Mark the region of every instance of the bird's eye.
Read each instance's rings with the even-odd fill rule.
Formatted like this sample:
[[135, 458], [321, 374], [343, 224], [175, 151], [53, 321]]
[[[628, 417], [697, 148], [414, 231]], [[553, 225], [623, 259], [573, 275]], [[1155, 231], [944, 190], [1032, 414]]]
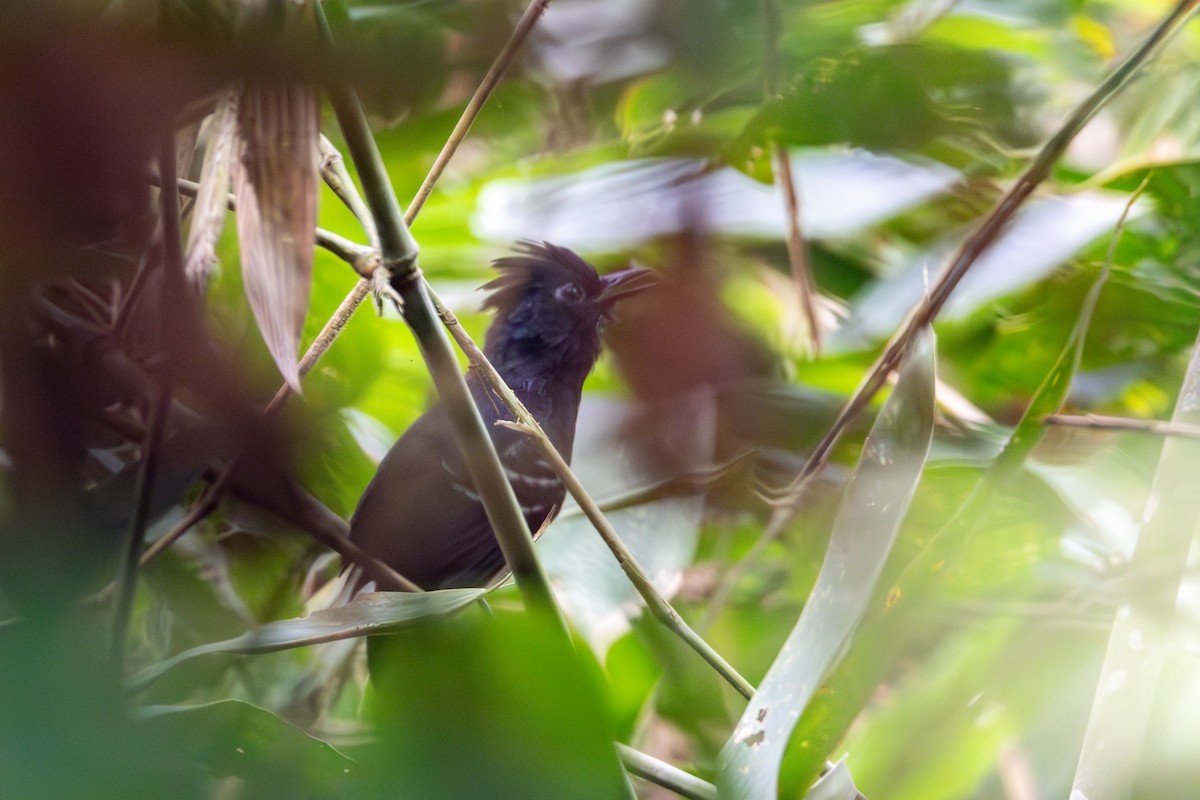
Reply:
[[576, 303], [580, 301], [584, 298], [584, 291], [578, 284], [572, 283], [567, 283], [557, 288], [555, 292], [556, 298], [562, 301], [570, 303]]

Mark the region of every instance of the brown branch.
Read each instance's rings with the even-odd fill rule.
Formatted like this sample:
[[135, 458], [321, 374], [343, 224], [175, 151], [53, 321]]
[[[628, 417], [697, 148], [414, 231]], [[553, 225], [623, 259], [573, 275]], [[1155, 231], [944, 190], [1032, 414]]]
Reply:
[[[795, 183], [790, 156], [786, 148], [776, 141], [771, 142], [773, 172], [782, 189], [787, 229], [786, 241], [790, 267], [802, 313], [808, 328], [813, 355], [819, 355], [821, 348], [821, 333], [815, 301], [817, 290], [813, 279], [801, 222], [799, 194]], [[779, 38], [782, 27], [782, 18], [778, 0], [762, 0], [764, 44], [763, 92], [766, 102], [771, 103], [778, 97], [778, 78], [780, 61]]]
[[786, 148], [776, 142], [772, 144], [775, 177], [782, 187], [787, 225], [787, 247], [790, 267], [804, 319], [807, 326], [814, 355], [820, 355], [822, 339], [816, 301], [817, 291], [812, 274], [800, 217], [800, 201], [793, 175], [790, 156]]
[[481, 83], [471, 98], [456, 125], [410, 204], [405, 219], [410, 224], [420, 210], [490, 96], [503, 77], [521, 46], [548, 5], [551, 0], [532, 0], [521, 17], [509, 38], [493, 62]]
[[[166, 376], [159, 376], [145, 436], [142, 441], [136, 484], [135, 502], [123, 560], [117, 578], [117, 600], [114, 612], [112, 651], [114, 664], [119, 670], [123, 662], [138, 575], [138, 561], [149, 520], [150, 502], [157, 471], [160, 446], [165, 428], [165, 421], [171, 402], [171, 388]], [[160, 340], [167, 341], [170, 303], [186, 300], [181, 289], [183, 285], [183, 252], [179, 200], [179, 195], [173, 191], [159, 191], [159, 225], [165, 274], [161, 289], [159, 321]], [[161, 143], [158, 168], [169, 184], [174, 181], [176, 167], [176, 142], [174, 136], [166, 136]]]
[[1157, 420], [1151, 420], [1091, 414], [1081, 415], [1055, 414], [1044, 418], [1045, 424], [1067, 427], [1086, 428], [1100, 430], [1129, 431], [1158, 435], [1200, 439], [1200, 426], [1189, 425]]

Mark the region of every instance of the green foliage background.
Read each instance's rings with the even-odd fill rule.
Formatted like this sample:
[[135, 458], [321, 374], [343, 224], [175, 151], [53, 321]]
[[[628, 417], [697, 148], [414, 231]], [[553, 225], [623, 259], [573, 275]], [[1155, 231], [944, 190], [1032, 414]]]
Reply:
[[[534, 235], [549, 207], [554, 230], [602, 268], [634, 260], [663, 271], [678, 261], [684, 231], [666, 225], [631, 242], [623, 229], [597, 229], [597, 219], [629, 222], [670, 200], [656, 168], [689, 158], [698, 172], [765, 187], [772, 183], [771, 146], [786, 146], [796, 158], [814, 280], [832, 309], [824, 352], [814, 358], [799, 322], [781, 221], [776, 230], [717, 205], [696, 212], [711, 228], [700, 239], [720, 307], [765, 368], [720, 407], [717, 426], [757, 455], [755, 474], [727, 474], [696, 511], [664, 500], [613, 522], [634, 537], [673, 523], [695, 539], [686, 560], [645, 536], [638, 557], [663, 560], [675, 607], [754, 684], [765, 676], [809, 597], [866, 425], [851, 431], [786, 534], [747, 561], [771, 509], [754, 490], [784, 484], [859, 381], [948, 252], [996, 202], [1061, 119], [1171, 7], [1160, 0], [858, 1], [780, 2], [778, 95], [764, 98], [762, 7], [755, 2], [572, 3], [552, 7], [413, 225], [424, 273], [478, 342], [487, 324], [473, 292], [514, 239]], [[936, 327], [939, 379], [965, 399], [943, 405], [931, 454], [862, 628], [803, 714], [781, 767], [779, 797], [803, 798], [827, 762], [844, 757], [859, 791], [875, 800], [1068, 796], [1116, 608], [1156, 579], [1129, 566], [1163, 440], [1157, 433], [1036, 425], [1041, 442], [1012, 469], [996, 457], [1056, 365], [1067, 384], [1066, 412], [1167, 420], [1175, 406], [1200, 318], [1200, 105], [1200, 29], [1191, 23], [1086, 130]], [[626, 791], [610, 741], [617, 740], [711, 781], [745, 702], [678, 641], [630, 604], [611, 604], [616, 626], [602, 638], [582, 619], [574, 654], [523, 617], [511, 587], [453, 618], [372, 642], [370, 689], [361, 658], [340, 674], [332, 646], [189, 658], [131, 695], [126, 681], [181, 651], [305, 613], [301, 587], [319, 551], [303, 534], [242, 503], [230, 502], [142, 573], [123, 674], [104, 670], [110, 608], [97, 602], [0, 626], [0, 797], [609, 797]], [[341, 0], [327, 4], [337, 36], [402, 202], [416, 190], [521, 8], [512, 2]], [[310, 375], [288, 421], [296, 469], [306, 487], [343, 518], [351, 513], [382, 452], [432, 401], [432, 385], [413, 339], [397, 315], [361, 309]], [[1196, 580], [1188, 562], [1142, 748], [1135, 797], [1188, 798], [1197, 794]], [[248, 382], [265, 402], [279, 380], [242, 292], [237, 236], [227, 224], [205, 310], [222, 347], [238, 355]], [[59, 4], [59, 20], [120, 26], [161, 4], [174, 30], [169, 46], [217, 47], [228, 18], [224, 3], [185, 0], [159, 4]], [[305, 346], [359, 278], [332, 254], [317, 251]], [[620, 364], [606, 354], [585, 388], [590, 400], [630, 399]], [[359, 224], [331, 192], [322, 190], [318, 225], [355, 241], [366, 241]], [[1075, 366], [1061, 364], [1097, 279], [1104, 281]], [[891, 172], [897, 163], [941, 184], [910, 198]], [[841, 158], [829, 184], [820, 184], [812, 163]], [[979, 515], [938, 536], [965, 506]], [[322, 129], [340, 146], [332, 113], [323, 108]], [[182, 495], [157, 532], [180, 515], [192, 497]], [[868, 199], [889, 209], [872, 219], [860, 209]], [[639, 796], [671, 796], [639, 779]], [[808, 189], [836, 185], [832, 200]], [[987, 502], [967, 500], [983, 484]]]

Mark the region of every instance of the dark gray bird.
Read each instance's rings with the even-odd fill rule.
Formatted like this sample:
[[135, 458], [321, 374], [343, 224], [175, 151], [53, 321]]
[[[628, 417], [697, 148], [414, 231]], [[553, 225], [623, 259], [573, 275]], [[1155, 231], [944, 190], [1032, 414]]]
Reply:
[[[601, 277], [593, 267], [569, 249], [545, 243], [520, 242], [517, 255], [494, 262], [501, 275], [483, 287], [491, 292], [483, 304], [496, 312], [485, 339], [484, 354], [542, 426], [562, 456], [570, 460], [583, 382], [601, 351], [600, 329], [617, 301], [654, 283], [649, 270], [631, 268]], [[451, 422], [440, 403], [421, 416], [391, 448], [362, 497], [351, 521], [351, 540], [426, 590], [485, 585], [503, 571], [505, 561], [454, 439]], [[512, 419], [510, 412], [474, 373], [467, 374], [468, 386], [490, 433], [530, 529], [536, 533], [564, 499], [565, 489], [527, 435], [495, 424], [498, 419]], [[353, 578], [352, 589], [362, 580]]]

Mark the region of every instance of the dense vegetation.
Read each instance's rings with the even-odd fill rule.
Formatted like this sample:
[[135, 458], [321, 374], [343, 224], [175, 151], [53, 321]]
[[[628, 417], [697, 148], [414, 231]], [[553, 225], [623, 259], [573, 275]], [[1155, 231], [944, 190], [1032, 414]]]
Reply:
[[[1199, 793], [1196, 534], [1200, 359], [1192, 353], [1200, 318], [1200, 29], [1185, 23], [1197, 3], [1141, 0], [657, 0], [449, 1], [65, 0], [6, 4], [0, 21], [0, 798], [726, 797], [731, 798], [1191, 798]], [[555, 600], [533, 570], [496, 589], [373, 593], [327, 609], [343, 552], [346, 520], [384, 452], [438, 393], [455, 390], [443, 321], [469, 360], [488, 323], [475, 290], [521, 238], [570, 246], [606, 272], [633, 261], [657, 272], [661, 288], [623, 306], [606, 330], [607, 351], [588, 381], [572, 467], [582, 486], [534, 548]]]

